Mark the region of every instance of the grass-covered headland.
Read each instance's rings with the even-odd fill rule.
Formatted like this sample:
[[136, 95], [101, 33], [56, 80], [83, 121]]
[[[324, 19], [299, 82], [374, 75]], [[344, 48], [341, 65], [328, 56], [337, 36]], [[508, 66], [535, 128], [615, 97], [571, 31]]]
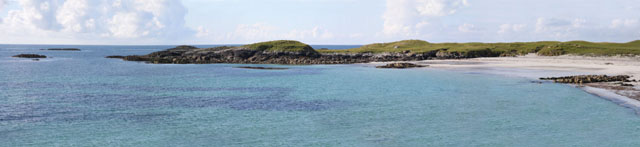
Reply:
[[466, 58], [512, 56], [534, 53], [545, 56], [555, 56], [569, 54], [579, 55], [600, 56], [622, 55], [629, 56], [640, 55], [640, 41], [625, 43], [597, 43], [581, 41], [561, 42], [527, 42], [505, 43], [431, 43], [419, 40], [409, 40], [387, 43], [381, 43], [366, 45], [358, 48], [338, 50], [330, 50], [324, 49], [316, 50], [307, 44], [298, 41], [284, 40], [263, 42], [234, 47], [197, 48], [192, 46], [182, 46], [145, 55], [117, 56], [111, 56], [107, 58], [121, 58], [128, 61], [143, 61], [156, 64], [202, 64], [225, 63], [260, 64], [344, 64], [397, 61], [413, 61], [435, 59], [459, 59]]
[[640, 40], [626, 43], [600, 43], [581, 41], [560, 42], [554, 41], [530, 42], [498, 43], [432, 43], [420, 40], [406, 40], [388, 43], [379, 43], [366, 45], [359, 48], [340, 50], [317, 50], [321, 53], [401, 53], [405, 52], [418, 53], [423, 53], [436, 51], [455, 52], [464, 55], [471, 53], [481, 53], [502, 56], [507, 56], [522, 55], [530, 53], [536, 53], [545, 56], [555, 56], [569, 54], [577, 55], [596, 56], [629, 55], [640, 55]]
[[298, 41], [288, 40], [280, 40], [276, 41], [272, 41], [256, 43], [247, 45], [241, 46], [241, 48], [247, 48], [253, 50], [259, 51], [276, 52], [316, 52], [312, 47], [306, 44], [302, 43]]

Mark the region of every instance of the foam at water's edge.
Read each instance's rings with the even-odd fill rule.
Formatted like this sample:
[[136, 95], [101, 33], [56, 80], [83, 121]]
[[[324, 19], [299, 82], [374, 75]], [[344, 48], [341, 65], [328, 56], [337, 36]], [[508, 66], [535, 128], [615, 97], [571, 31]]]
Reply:
[[636, 113], [640, 115], [640, 101], [623, 96], [615, 93], [615, 92], [604, 89], [585, 86], [585, 87], [580, 88], [589, 93], [600, 97], [611, 101], [622, 106], [627, 107], [633, 109]]

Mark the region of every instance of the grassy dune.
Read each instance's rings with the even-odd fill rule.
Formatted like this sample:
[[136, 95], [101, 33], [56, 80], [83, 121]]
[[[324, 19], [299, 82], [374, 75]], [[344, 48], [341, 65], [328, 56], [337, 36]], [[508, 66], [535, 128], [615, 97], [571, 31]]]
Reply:
[[242, 48], [247, 48], [253, 50], [263, 51], [276, 52], [316, 52], [312, 47], [306, 44], [302, 43], [298, 41], [286, 40], [278, 40], [276, 41], [272, 41], [256, 43], [242, 46]]
[[538, 53], [539, 55], [552, 56], [571, 54], [577, 55], [598, 56], [625, 55], [640, 55], [640, 40], [627, 43], [600, 43], [581, 41], [559, 42], [555, 41], [533, 42], [496, 43], [431, 43], [420, 40], [405, 40], [401, 41], [388, 43], [379, 43], [367, 45], [357, 48], [342, 50], [317, 50], [322, 53], [363, 53], [368, 52], [373, 53], [396, 52], [404, 52], [409, 51], [413, 53], [422, 53], [440, 50], [445, 50], [448, 52], [455, 52], [463, 54], [482, 52], [488, 52], [502, 56], [506, 56], [521, 55], [531, 53]]

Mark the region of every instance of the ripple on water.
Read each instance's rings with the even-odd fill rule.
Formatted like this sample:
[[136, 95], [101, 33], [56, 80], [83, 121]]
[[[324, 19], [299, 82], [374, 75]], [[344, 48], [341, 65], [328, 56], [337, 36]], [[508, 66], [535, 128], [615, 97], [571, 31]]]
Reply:
[[[348, 106], [351, 102], [339, 100], [299, 100], [288, 97], [292, 89], [273, 87], [269, 88], [265, 87], [210, 88], [206, 87], [183, 87], [179, 88], [155, 86], [126, 86], [115, 84], [62, 84], [43, 82], [27, 82], [25, 83], [0, 83], [0, 87], [12, 89], [19, 87], [40, 88], [74, 89], [78, 88], [91, 89], [105, 89], [111, 91], [120, 91], [129, 90], [149, 92], [151, 94], [96, 94], [79, 92], [75, 93], [52, 93], [48, 92], [38, 93], [15, 93], [11, 96], [38, 101], [13, 104], [0, 104], [0, 122], [7, 121], [35, 122], [52, 121], [102, 120], [116, 119], [134, 121], [151, 120], [176, 115], [168, 113], [122, 113], [129, 111], [166, 108], [196, 108], [217, 107], [241, 111], [325, 111], [330, 109]], [[154, 95], [153, 92], [179, 92], [212, 91], [227, 91], [233, 93], [254, 93], [247, 96], [172, 96]]]

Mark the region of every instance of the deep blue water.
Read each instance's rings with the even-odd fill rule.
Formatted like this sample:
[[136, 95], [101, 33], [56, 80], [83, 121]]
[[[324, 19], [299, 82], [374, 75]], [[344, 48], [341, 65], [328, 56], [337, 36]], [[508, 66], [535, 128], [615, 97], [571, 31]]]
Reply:
[[[640, 117], [631, 110], [566, 85], [548, 83], [538, 84], [524, 78], [482, 74], [471, 71], [450, 71], [434, 69], [387, 70], [374, 68], [369, 65], [320, 65], [306, 66], [260, 65], [292, 68], [290, 70], [274, 71], [239, 69], [230, 64], [202, 65], [157, 65], [103, 58], [108, 55], [146, 54], [173, 46], [70, 46], [81, 48], [82, 52], [44, 51], [38, 49], [69, 46], [0, 45], [0, 146], [257, 146], [552, 146], [640, 146]], [[53, 57], [37, 61], [9, 57], [21, 53], [36, 53]], [[330, 46], [335, 49], [353, 47]]]

